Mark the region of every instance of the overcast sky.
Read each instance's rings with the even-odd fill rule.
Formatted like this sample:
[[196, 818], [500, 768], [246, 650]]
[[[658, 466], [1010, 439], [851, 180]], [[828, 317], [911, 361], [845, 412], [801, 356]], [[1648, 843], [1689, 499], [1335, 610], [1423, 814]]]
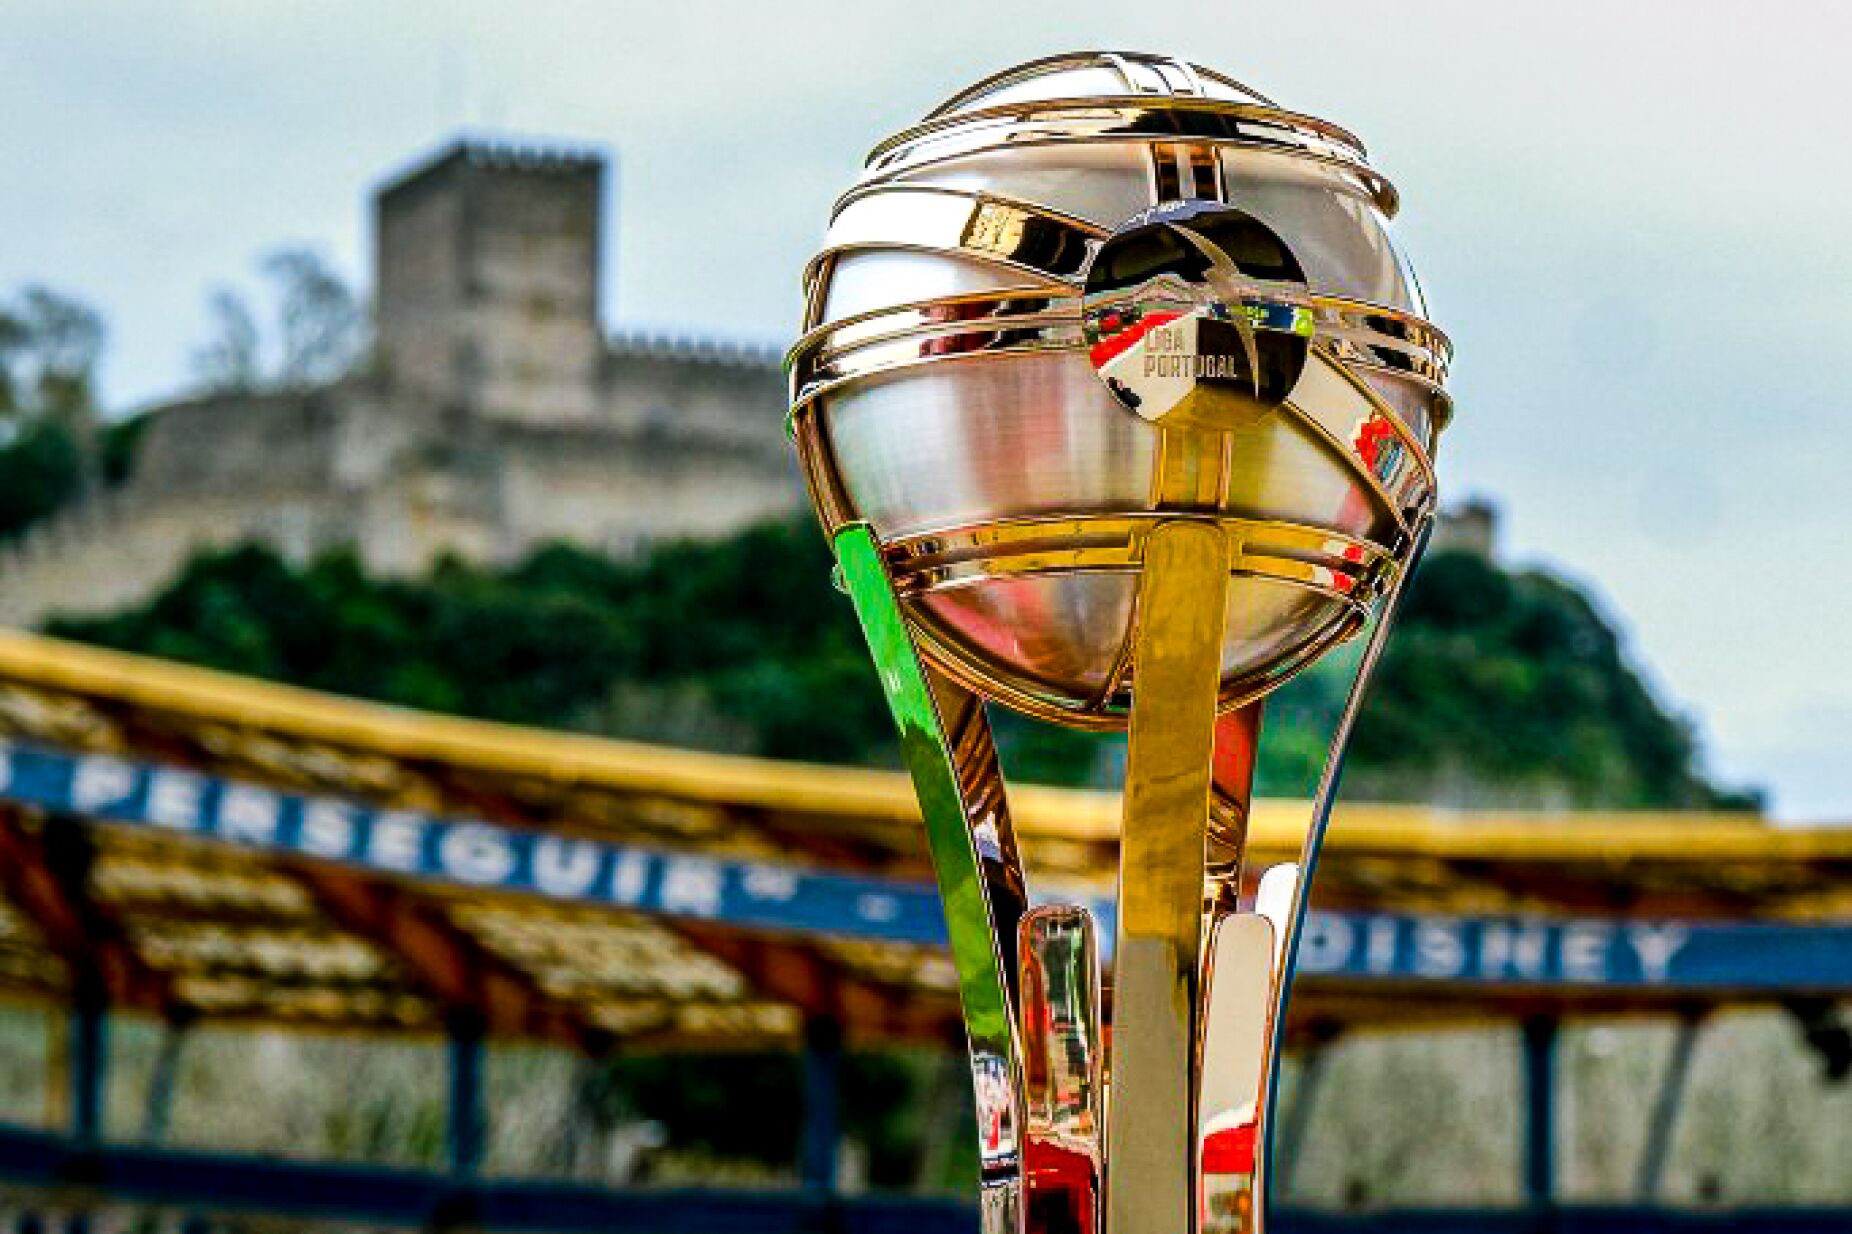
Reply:
[[1844, 61], [1852, 10], [1833, 5], [1236, 3], [1034, 4], [1011, 0], [857, 0], [679, 4], [189, 0], [10, 0], [0, 21], [0, 295], [33, 281], [71, 290], [104, 310], [112, 332], [104, 384], [112, 407], [143, 405], [186, 384], [211, 285], [249, 281], [255, 259], [286, 242], [318, 246], [357, 284], [365, 281], [364, 193], [372, 183], [458, 131], [527, 135], [606, 150], [618, 159], [606, 300], [607, 320], [782, 343], [797, 314], [796, 274], [869, 145], [968, 81], [1025, 58], [1091, 46], [1176, 52], [1239, 77], [1286, 104], [1358, 131], [1406, 202], [1398, 229], [1420, 268], [1437, 320], [1456, 340], [1457, 419], [1441, 450], [1443, 486], [1499, 500], [1507, 557], [1549, 564], [1592, 586], [1662, 698], [1697, 720], [1714, 772], [1770, 786], [1783, 817], [1852, 819], [1852, 561], [1844, 423], [1852, 406], [1852, 91]]

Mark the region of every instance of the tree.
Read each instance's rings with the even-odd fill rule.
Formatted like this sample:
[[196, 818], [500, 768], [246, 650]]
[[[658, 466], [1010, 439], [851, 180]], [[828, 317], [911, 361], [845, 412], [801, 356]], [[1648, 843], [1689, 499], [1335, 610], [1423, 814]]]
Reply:
[[100, 314], [78, 300], [43, 287], [30, 287], [23, 294], [23, 370], [14, 390], [27, 395], [26, 409], [34, 414], [59, 419], [75, 432], [95, 426], [94, 377], [106, 333]]
[[17, 427], [13, 437], [0, 447], [0, 539], [12, 538], [73, 500], [82, 487], [83, 468], [75, 439], [63, 426], [51, 421], [35, 419]]
[[230, 288], [219, 288], [209, 298], [209, 312], [216, 326], [213, 339], [194, 353], [194, 368], [202, 386], [212, 393], [243, 393], [255, 390], [261, 382], [260, 341], [256, 320], [244, 298]]
[[1430, 555], [1412, 582], [1399, 628], [1391, 637], [1371, 699], [1360, 721], [1353, 752], [1359, 774], [1354, 786], [1375, 797], [1449, 798], [1461, 804], [1756, 808], [1758, 795], [1713, 786], [1702, 774], [1691, 724], [1662, 707], [1624, 656], [1619, 637], [1588, 596], [1569, 582], [1541, 571], [1512, 572], [1477, 554], [1455, 552]]
[[30, 342], [30, 332], [24, 317], [13, 309], [0, 304], [0, 418], [10, 422], [17, 418], [24, 406], [25, 394], [20, 388], [21, 383], [18, 368]]
[[103, 430], [95, 397], [95, 376], [106, 334], [100, 314], [77, 299], [44, 287], [27, 287], [13, 305], [0, 304], [0, 428], [6, 435], [0, 442], [0, 536], [12, 535], [78, 497], [98, 481]]
[[[299, 389], [336, 381], [354, 368], [364, 345], [364, 314], [356, 296], [315, 250], [301, 248], [279, 250], [266, 257], [260, 266], [270, 288], [274, 319], [274, 338], [268, 346], [250, 302], [235, 290], [220, 287], [207, 302], [215, 331], [209, 342], [195, 352], [194, 367], [202, 388], [215, 393], [245, 393], [267, 388]], [[266, 362], [266, 352], [274, 352], [274, 362]]]
[[297, 387], [333, 381], [349, 372], [359, 355], [363, 320], [356, 297], [314, 250], [292, 249], [275, 252], [264, 261], [264, 270], [276, 289], [281, 353], [277, 378], [284, 386]]

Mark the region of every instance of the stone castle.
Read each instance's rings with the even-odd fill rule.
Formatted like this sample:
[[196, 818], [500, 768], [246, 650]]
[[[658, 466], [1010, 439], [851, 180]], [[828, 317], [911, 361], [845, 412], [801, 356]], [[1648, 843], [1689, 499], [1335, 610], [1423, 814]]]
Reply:
[[364, 372], [320, 389], [193, 398], [150, 410], [125, 484], [40, 526], [0, 556], [0, 622], [31, 625], [53, 614], [108, 612], [146, 598], [198, 551], [256, 538], [297, 559], [352, 544], [371, 570], [389, 574], [415, 573], [446, 553], [489, 564], [514, 560], [544, 541], [563, 539], [624, 556], [655, 540], [720, 535], [751, 521], [799, 508], [803, 490], [782, 427], [785, 391], [775, 352], [713, 343], [606, 336], [599, 319], [604, 159], [461, 142], [387, 184], [374, 197], [375, 351]]

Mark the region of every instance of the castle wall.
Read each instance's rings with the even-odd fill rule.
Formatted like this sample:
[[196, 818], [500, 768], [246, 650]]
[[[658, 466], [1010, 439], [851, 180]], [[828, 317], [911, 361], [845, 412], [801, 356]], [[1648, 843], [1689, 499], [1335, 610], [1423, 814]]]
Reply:
[[666, 432], [646, 431], [633, 434], [525, 434], [506, 451], [501, 483], [505, 534], [500, 557], [511, 561], [547, 540], [567, 540], [623, 557], [665, 540], [719, 537], [753, 521], [797, 511], [805, 500], [794, 455], [769, 454], [745, 444], [710, 442], [693, 445]]
[[[560, 539], [624, 557], [664, 540], [721, 536], [757, 519], [798, 511], [804, 500], [796, 463], [777, 427], [783, 401], [723, 404], [727, 372], [690, 375], [664, 367], [659, 386], [627, 393], [635, 404], [686, 392], [703, 411], [689, 421], [665, 414], [654, 425], [484, 423], [387, 392], [349, 385], [314, 394], [204, 400], [154, 411], [130, 485], [45, 524], [0, 553], [0, 624], [34, 625], [55, 614], [95, 614], [120, 610], [158, 591], [197, 552], [257, 539], [299, 562], [336, 547], [353, 546], [371, 572], [391, 576], [418, 575], [447, 553], [490, 564], [509, 564], [544, 542]], [[728, 423], [752, 425], [751, 432], [725, 433]]]
[[492, 564], [511, 563], [543, 542], [562, 539], [623, 556], [662, 540], [724, 535], [749, 522], [802, 508], [803, 489], [784, 429], [785, 380], [770, 353], [709, 343], [603, 338], [597, 320], [602, 160], [456, 145], [381, 191], [376, 207], [377, 356], [370, 375], [311, 391], [195, 398], [152, 411], [125, 487], [49, 521], [0, 553], [0, 622], [35, 625], [54, 613], [107, 613], [146, 600], [199, 551], [260, 539], [299, 562], [334, 547], [353, 545], [370, 571], [388, 575], [419, 574], [445, 553]]
[[37, 626], [50, 616], [110, 613], [142, 601], [173, 579], [193, 554], [254, 538], [271, 544], [293, 557], [307, 556], [330, 511], [331, 502], [322, 495], [257, 493], [187, 496], [150, 501], [102, 500], [29, 534], [23, 541], [0, 552], [0, 624]]
[[125, 487], [51, 519], [0, 552], [0, 623], [33, 625], [52, 615], [110, 612], [140, 600], [170, 580], [193, 554], [251, 539], [265, 541], [292, 558], [304, 559], [330, 544], [354, 540], [365, 530], [337, 477], [343, 422], [366, 411], [366, 399], [340, 387], [307, 393], [214, 396], [153, 410], [138, 446], [133, 476]]
[[770, 354], [695, 341], [657, 340], [624, 337], [613, 341], [607, 353], [601, 390], [602, 420], [616, 427], [667, 433], [690, 440], [710, 439], [783, 454], [790, 446], [784, 431], [787, 386], [781, 369]]
[[226, 394], [173, 404], [151, 413], [138, 445], [130, 489], [136, 499], [181, 494], [236, 494], [256, 484], [277, 490], [318, 489], [326, 485], [336, 441], [334, 430], [345, 393], [336, 389], [278, 394]]

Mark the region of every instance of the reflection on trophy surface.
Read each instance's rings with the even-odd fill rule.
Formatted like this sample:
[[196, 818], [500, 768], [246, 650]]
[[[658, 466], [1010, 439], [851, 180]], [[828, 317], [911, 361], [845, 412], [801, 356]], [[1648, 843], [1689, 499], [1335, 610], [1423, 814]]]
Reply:
[[[804, 334], [791, 353], [792, 424], [808, 482], [901, 728], [942, 890], [974, 1064], [986, 1234], [1022, 1229], [1147, 1234], [1261, 1225], [1269, 1099], [1293, 944], [1351, 719], [1437, 500], [1431, 456], [1451, 411], [1443, 386], [1449, 350], [1387, 228], [1398, 197], [1346, 130], [1284, 109], [1234, 80], [1172, 58], [1091, 52], [1036, 61], [980, 82], [875, 148], [807, 270]], [[982, 699], [1063, 725], [1130, 732], [1108, 1019], [1095, 917], [1083, 907], [1029, 904]], [[1263, 696], [1366, 625], [1372, 633], [1309, 820], [1301, 862], [1243, 879], [1244, 834]]]

